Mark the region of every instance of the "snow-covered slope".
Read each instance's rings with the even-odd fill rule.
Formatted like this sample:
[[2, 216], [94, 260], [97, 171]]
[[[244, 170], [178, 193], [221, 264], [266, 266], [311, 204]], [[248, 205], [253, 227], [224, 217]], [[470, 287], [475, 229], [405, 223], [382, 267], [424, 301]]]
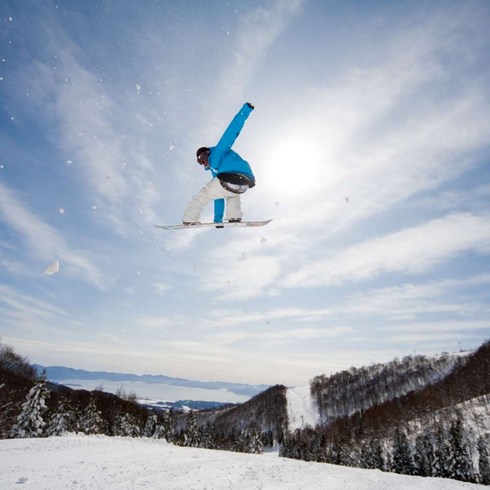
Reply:
[[276, 457], [275, 453], [263, 455], [251, 455], [174, 446], [158, 440], [108, 437], [104, 436], [69, 436], [33, 439], [0, 440], [0, 486], [1, 490], [32, 488], [38, 490], [79, 489], [135, 489], [139, 488], [172, 490], [183, 489], [283, 489], [375, 490], [459, 490], [485, 487], [450, 480], [415, 477], [315, 463], [308, 463]]
[[314, 428], [320, 420], [320, 416], [316, 408], [313, 403], [310, 392], [310, 385], [306, 386], [293, 388], [288, 388], [286, 393], [288, 420], [288, 428], [291, 432], [297, 429], [302, 429], [308, 426]]

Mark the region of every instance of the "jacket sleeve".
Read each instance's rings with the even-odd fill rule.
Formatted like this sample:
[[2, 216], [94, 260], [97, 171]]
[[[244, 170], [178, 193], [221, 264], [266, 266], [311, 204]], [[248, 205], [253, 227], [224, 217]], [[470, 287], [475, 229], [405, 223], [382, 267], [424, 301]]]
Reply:
[[230, 150], [235, 141], [244, 125], [246, 120], [253, 109], [248, 104], [244, 104], [238, 113], [234, 117], [225, 131], [215, 148], [220, 155], [229, 150]]

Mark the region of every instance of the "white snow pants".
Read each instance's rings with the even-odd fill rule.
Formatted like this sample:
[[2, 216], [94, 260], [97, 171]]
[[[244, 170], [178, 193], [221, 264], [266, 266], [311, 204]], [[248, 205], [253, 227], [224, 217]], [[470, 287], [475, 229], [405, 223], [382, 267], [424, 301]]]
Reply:
[[199, 222], [200, 218], [201, 212], [205, 205], [214, 200], [224, 198], [226, 201], [226, 219], [241, 219], [242, 217], [240, 194], [233, 193], [223, 188], [218, 178], [213, 178], [208, 184], [203, 187], [199, 193], [195, 195], [187, 206], [184, 213], [183, 222]]

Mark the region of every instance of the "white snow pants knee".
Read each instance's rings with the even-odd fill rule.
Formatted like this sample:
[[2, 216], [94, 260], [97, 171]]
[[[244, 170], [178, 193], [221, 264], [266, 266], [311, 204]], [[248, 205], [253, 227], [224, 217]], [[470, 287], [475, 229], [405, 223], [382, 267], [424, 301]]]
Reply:
[[200, 221], [201, 212], [205, 205], [214, 200], [224, 198], [226, 201], [226, 219], [241, 219], [242, 217], [240, 194], [233, 193], [223, 188], [218, 178], [213, 178], [208, 184], [203, 187], [199, 193], [195, 195], [187, 206], [184, 213], [183, 222], [196, 222]]

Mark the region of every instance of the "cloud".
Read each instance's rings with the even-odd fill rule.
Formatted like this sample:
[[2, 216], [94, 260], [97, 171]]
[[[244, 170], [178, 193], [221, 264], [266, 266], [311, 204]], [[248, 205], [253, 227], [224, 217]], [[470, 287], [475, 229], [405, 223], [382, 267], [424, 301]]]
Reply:
[[474, 287], [484, 287], [490, 283], [490, 274], [480, 274], [479, 275], [450, 280], [432, 281], [420, 284], [414, 283], [406, 283], [395, 286], [369, 290], [352, 295], [342, 304], [333, 309], [333, 313], [357, 317], [382, 319], [387, 322], [414, 320], [422, 315], [437, 315], [441, 317], [453, 318], [457, 316], [487, 315], [488, 311], [484, 300], [474, 293]]
[[[398, 33], [385, 36], [374, 37], [372, 54], [366, 60], [348, 59], [349, 63], [336, 70], [334, 79], [305, 87], [287, 104], [287, 112], [274, 112], [273, 129], [265, 131], [254, 157], [257, 162], [266, 162], [266, 168], [257, 170], [261, 175], [258, 186], [264, 188], [264, 195], [272, 194], [282, 203], [276, 211], [276, 226], [311, 228], [322, 223], [330, 235], [383, 212], [421, 192], [435, 189], [443, 183], [453, 180], [479, 163], [479, 150], [485, 148], [490, 137], [488, 81], [477, 77], [467, 82], [468, 57], [456, 57], [460, 47], [459, 29], [468, 29], [466, 16], [455, 18], [440, 16], [429, 20], [398, 26]], [[295, 190], [302, 189], [300, 206]], [[349, 197], [350, 207], [346, 206], [345, 197]]]
[[448, 320], [444, 321], [422, 322], [413, 322], [384, 328], [384, 330], [391, 332], [404, 332], [402, 333], [420, 332], [432, 334], [443, 334], [447, 332], [466, 332], [484, 329], [490, 329], [490, 320]]
[[87, 281], [102, 289], [106, 287], [107, 283], [97, 268], [87, 257], [86, 253], [72, 248], [65, 239], [56, 229], [44, 222], [24, 205], [14, 192], [0, 182], [0, 213], [7, 224], [20, 235], [25, 245], [34, 258], [45, 262], [52, 261], [56, 256], [69, 275], [81, 276]]
[[43, 321], [48, 320], [51, 318], [60, 317], [68, 318], [68, 313], [62, 309], [18, 291], [10, 286], [0, 285], [0, 302], [4, 305], [3, 309], [6, 316], [12, 319], [19, 319], [27, 317], [31, 319], [34, 318]]
[[253, 324], [260, 325], [289, 320], [303, 322], [320, 319], [331, 314], [331, 309], [314, 309], [298, 307], [281, 307], [272, 309], [252, 312], [235, 308], [231, 310], [221, 308], [212, 310], [209, 315], [204, 316], [203, 320], [206, 327], [219, 328], [249, 324]]
[[462, 213], [450, 215], [410, 228], [364, 242], [333, 254], [327, 259], [310, 262], [287, 276], [284, 282], [285, 287], [317, 287], [349, 282], [355, 282], [372, 279], [382, 273], [392, 273], [397, 272], [417, 274], [429, 271], [450, 258], [464, 252], [471, 251], [484, 254], [490, 253], [490, 218], [486, 216], [478, 216]]
[[115, 85], [102, 83], [99, 65], [93, 68], [83, 61], [85, 55], [72, 39], [69, 33], [51, 17], [43, 28], [41, 38], [46, 44], [46, 61], [42, 59], [35, 60], [25, 71], [21, 83], [28, 87], [32, 107], [41, 111], [48, 127], [50, 141], [69, 159], [71, 171], [82, 176], [87, 197], [98, 210], [98, 215], [107, 218], [119, 233], [126, 233], [132, 217], [146, 223], [156, 223], [154, 206], [159, 197], [153, 176], [153, 166], [146, 153], [145, 138], [140, 136], [136, 118], [127, 118], [126, 113], [137, 95], [130, 92], [125, 97], [120, 95]]
[[235, 103], [237, 99], [241, 99], [255, 71], [264, 59], [267, 52], [288, 25], [301, 10], [304, 0], [276, 0], [268, 3], [266, 7], [261, 6], [251, 10], [242, 17], [237, 28], [238, 33], [234, 42], [229, 62], [227, 62], [218, 78], [216, 92], [222, 103], [226, 106], [228, 101]]

